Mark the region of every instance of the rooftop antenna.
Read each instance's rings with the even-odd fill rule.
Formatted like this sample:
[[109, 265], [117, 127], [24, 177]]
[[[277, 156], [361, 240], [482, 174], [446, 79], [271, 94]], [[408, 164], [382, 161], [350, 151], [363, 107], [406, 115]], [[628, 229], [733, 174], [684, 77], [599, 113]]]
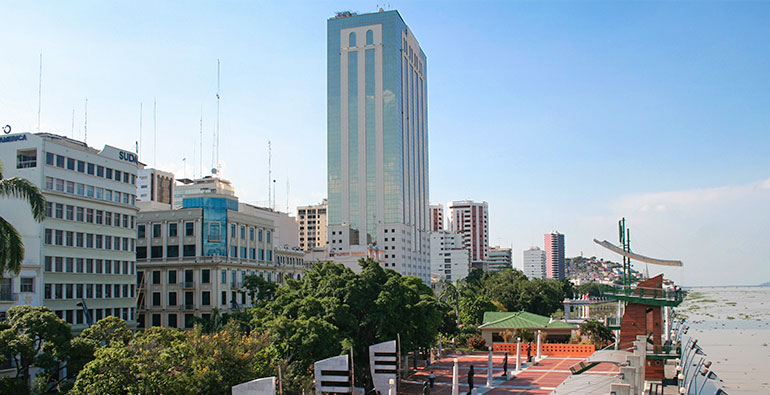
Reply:
[[72, 113], [72, 119], [71, 134], [71, 138], [75, 139], [74, 138], [74, 126], [75, 114], [75, 110], [73, 106]]
[[268, 171], [269, 175], [268, 180], [268, 208], [272, 208], [271, 182], [272, 178], [271, 163], [272, 158], [271, 141], [268, 141], [268, 149], [269, 153], [268, 158]]
[[85, 101], [85, 105], [84, 122], [84, 141], [87, 145], [87, 106], [88, 100], [86, 97]]
[[144, 103], [140, 102], [140, 109], [139, 130], [139, 146], [137, 154], [141, 158], [142, 135], [143, 108], [143, 104]]
[[289, 200], [290, 186], [289, 179], [287, 176], [286, 188], [287, 192], [286, 197], [286, 213], [289, 213]]
[[220, 120], [220, 61], [218, 58], [217, 63], [217, 91], [216, 95], [217, 99], [217, 109], [216, 132], [216, 167], [218, 173], [220, 168], [219, 155], [219, 142], [220, 128], [219, 124]]
[[156, 100], [154, 97], [153, 110], [153, 119], [154, 141], [154, 145], [153, 150], [154, 158], [154, 162], [153, 166], [157, 169], [157, 133], [156, 112]]
[[202, 172], [202, 168], [203, 152], [202, 154], [203, 146], [203, 117], [202, 119], [203, 111], [203, 106], [201, 103], [201, 107], [200, 128], [200, 139], [199, 144], [200, 148], [199, 150], [200, 154], [199, 163], [199, 177], [203, 178]]
[[38, 120], [37, 131], [40, 132], [41, 128], [41, 107], [42, 85], [42, 58], [43, 56], [41, 51], [40, 55], [39, 68], [39, 78], [38, 111]]
[[276, 201], [275, 190], [276, 185], [276, 181], [274, 178], [272, 181], [272, 191], [273, 195], [272, 200], [272, 204], [271, 209], [274, 210], [275, 210]]

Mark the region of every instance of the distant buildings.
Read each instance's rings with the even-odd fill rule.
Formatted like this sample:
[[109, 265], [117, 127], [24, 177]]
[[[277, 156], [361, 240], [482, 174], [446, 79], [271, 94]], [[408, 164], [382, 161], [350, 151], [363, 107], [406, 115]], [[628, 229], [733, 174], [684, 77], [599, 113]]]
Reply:
[[462, 237], [461, 235], [443, 231], [439, 232], [432, 232], [430, 248], [431, 254], [431, 273], [439, 275], [439, 279], [452, 282], [465, 278], [469, 274], [470, 266], [470, 259], [468, 250], [464, 248]]
[[327, 84], [328, 138], [327, 142], [328, 168], [328, 252], [336, 256], [373, 247], [383, 252], [383, 265], [405, 275], [414, 275], [430, 283], [429, 234], [430, 230], [427, 109], [427, 59], [416, 38], [396, 10], [365, 14], [341, 13], [327, 22]]
[[327, 212], [328, 204], [327, 199], [323, 199], [322, 203], [316, 205], [298, 206], [296, 219], [299, 227], [299, 248], [307, 251], [316, 248], [325, 248], [327, 244]]
[[513, 268], [512, 249], [510, 248], [502, 248], [498, 246], [489, 248], [488, 258], [484, 266], [484, 270], [487, 272], [497, 272]]
[[140, 210], [156, 209], [158, 210], [171, 209], [173, 204], [174, 194], [175, 178], [172, 173], [150, 168], [140, 168], [137, 172], [137, 205]]
[[434, 205], [430, 205], [431, 232], [440, 232], [444, 230], [444, 214], [443, 205], [439, 204]]
[[538, 247], [531, 247], [530, 249], [523, 251], [523, 272], [529, 279], [536, 278], [546, 278], [546, 251], [542, 250]]
[[557, 232], [557, 230], [544, 235], [544, 243], [546, 255], [546, 277], [553, 279], [565, 279], [565, 256], [564, 235]]
[[189, 179], [185, 178], [176, 180], [181, 184], [177, 184], [174, 189], [174, 195], [173, 208], [178, 209], [182, 208], [183, 198], [189, 195], [208, 194], [215, 194], [231, 196], [235, 196], [235, 191], [230, 181], [213, 176], [206, 176], [199, 179]]
[[0, 135], [0, 161], [4, 164], [3, 174], [4, 178], [21, 177], [36, 185], [47, 199], [46, 219], [39, 223], [34, 221], [26, 201], [4, 198], [0, 204], [0, 215], [16, 227], [21, 235], [25, 248], [25, 255], [19, 275], [0, 278], [0, 320], [5, 319], [5, 313], [11, 306], [20, 304], [48, 307], [77, 331], [84, 329], [91, 318], [94, 322], [110, 315], [121, 318], [131, 327], [136, 327], [136, 275], [135, 268], [137, 168], [137, 154], [107, 145], [101, 150], [94, 149], [83, 142], [50, 133]]
[[467, 200], [461, 201], [453, 201], [448, 204], [449, 232], [462, 234], [464, 247], [469, 250], [472, 264], [474, 268], [483, 268], [483, 263], [488, 260], [489, 256], [488, 204], [485, 201], [480, 203]]

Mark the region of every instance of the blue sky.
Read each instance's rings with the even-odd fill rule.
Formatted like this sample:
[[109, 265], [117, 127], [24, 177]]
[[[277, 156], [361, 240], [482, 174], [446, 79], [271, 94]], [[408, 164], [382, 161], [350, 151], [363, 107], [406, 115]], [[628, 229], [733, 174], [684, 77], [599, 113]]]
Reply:
[[[393, 1], [428, 56], [431, 202], [461, 199], [487, 200], [490, 205], [491, 243], [515, 247], [514, 260], [520, 264], [522, 250], [543, 243], [543, 233], [556, 229], [565, 234], [568, 256], [582, 253], [616, 259], [591, 243], [593, 237], [617, 241], [616, 220], [625, 215], [632, 230], [632, 247], [642, 254], [685, 261], [686, 267], [665, 274], [686, 284], [749, 284], [770, 281], [770, 253], [763, 246], [770, 238], [770, 51], [770, 2], [403, 2]], [[267, 204], [267, 140], [272, 141], [278, 208], [318, 202], [326, 195], [326, 19], [339, 10], [374, 12], [378, 2], [35, 2], [5, 1], [0, 4], [0, 122], [20, 131], [37, 131], [38, 56], [43, 51], [42, 129], [70, 136], [74, 117], [74, 137], [83, 139], [84, 100], [88, 97], [88, 143], [98, 147], [106, 143], [132, 149], [139, 138], [139, 105], [143, 103], [142, 161], [189, 177], [198, 174], [200, 115], [204, 115], [203, 168], [210, 168], [216, 104], [216, 59], [222, 61], [221, 159], [225, 177], [232, 180], [242, 201]], [[153, 143], [152, 100], [157, 100], [157, 155]]]

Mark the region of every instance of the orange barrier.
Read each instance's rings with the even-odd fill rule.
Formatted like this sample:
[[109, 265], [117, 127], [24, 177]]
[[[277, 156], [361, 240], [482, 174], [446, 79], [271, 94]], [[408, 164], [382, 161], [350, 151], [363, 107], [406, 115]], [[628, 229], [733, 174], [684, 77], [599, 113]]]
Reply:
[[[592, 355], [595, 350], [595, 346], [591, 344], [567, 344], [545, 343], [541, 345], [541, 354], [549, 356], [563, 356], [586, 357]], [[517, 343], [493, 343], [493, 352], [507, 352], [510, 354], [515, 354]], [[537, 350], [536, 344], [521, 343], [521, 354], [525, 356], [530, 346], [532, 347], [531, 353], [532, 355], [536, 354]]]

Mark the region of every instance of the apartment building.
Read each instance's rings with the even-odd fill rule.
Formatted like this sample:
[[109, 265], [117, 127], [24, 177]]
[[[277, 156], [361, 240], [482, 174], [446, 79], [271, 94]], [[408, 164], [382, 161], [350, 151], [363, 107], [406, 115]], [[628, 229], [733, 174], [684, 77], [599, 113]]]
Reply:
[[561, 280], [565, 278], [565, 271], [566, 267], [565, 262], [565, 247], [564, 234], [554, 231], [544, 235], [544, 243], [546, 254], [546, 277], [548, 278]]
[[523, 251], [523, 259], [522, 268], [525, 275], [529, 278], [546, 278], [546, 252], [538, 247], [533, 245], [530, 249]]
[[431, 228], [431, 232], [439, 232], [444, 230], [444, 212], [442, 204], [437, 204], [435, 205], [430, 205], [430, 217], [431, 221], [430, 224]]
[[489, 257], [488, 203], [486, 202], [476, 202], [468, 200], [454, 201], [447, 204], [449, 215], [449, 231], [453, 233], [458, 233], [462, 235], [464, 247], [469, 250], [472, 264], [474, 268], [483, 268], [483, 264]]
[[327, 239], [327, 216], [328, 202], [326, 198], [321, 203], [317, 205], [298, 206], [296, 219], [299, 227], [299, 248], [303, 250], [311, 250], [315, 248], [325, 248], [328, 242]]
[[470, 256], [468, 251], [464, 246], [462, 235], [443, 231], [441, 232], [432, 232], [430, 249], [431, 253], [431, 275], [438, 275], [440, 280], [455, 282], [464, 278], [469, 274], [470, 268]]
[[499, 246], [489, 248], [488, 258], [484, 265], [484, 270], [487, 272], [497, 272], [513, 268], [512, 252], [512, 248], [503, 248]]
[[90, 147], [84, 142], [48, 133], [22, 133], [0, 137], [0, 160], [4, 164], [3, 174], [4, 178], [21, 177], [39, 187], [46, 199], [46, 219], [40, 223], [34, 221], [26, 201], [5, 198], [0, 205], [0, 215], [16, 227], [25, 245], [25, 257], [19, 274], [13, 277], [5, 276], [0, 282], [0, 319], [4, 318], [7, 309], [18, 304], [49, 307], [55, 314], [69, 323], [76, 332], [107, 316], [115, 316], [127, 321], [129, 327], [135, 326], [136, 289], [135, 253], [136, 233], [136, 184], [138, 159], [135, 153], [106, 145], [100, 150]]

